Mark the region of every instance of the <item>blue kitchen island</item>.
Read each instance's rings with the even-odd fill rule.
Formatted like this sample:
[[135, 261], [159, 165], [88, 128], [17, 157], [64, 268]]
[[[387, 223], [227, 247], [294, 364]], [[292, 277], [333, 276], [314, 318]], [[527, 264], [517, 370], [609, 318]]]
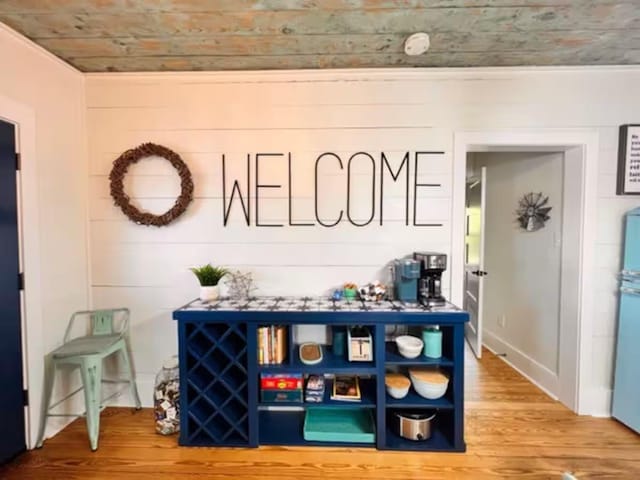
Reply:
[[[223, 298], [209, 303], [196, 300], [173, 312], [173, 318], [178, 321], [180, 373], [180, 444], [186, 446], [215, 446], [304, 445], [358, 447], [374, 447], [387, 450], [439, 451], [464, 452], [464, 323], [468, 321], [467, 313], [450, 304], [428, 308], [418, 304], [393, 301], [371, 302], [308, 297], [253, 297], [241, 300]], [[358, 375], [361, 379], [362, 400], [358, 402], [342, 402], [331, 400], [327, 392], [322, 403], [287, 403], [261, 402], [259, 392], [260, 374], [294, 373], [303, 374]], [[373, 361], [349, 362], [345, 356], [334, 356], [330, 347], [323, 346], [323, 361], [309, 366], [300, 360], [295, 339], [296, 329], [303, 325], [364, 326], [370, 331], [373, 342]], [[349, 408], [368, 409], [375, 425], [375, 443], [336, 443], [305, 440], [303, 434], [305, 409], [310, 408]], [[387, 395], [384, 380], [386, 371], [435, 365], [450, 377], [448, 389], [443, 397], [432, 401], [419, 396], [412, 387], [406, 397], [397, 400]], [[398, 352], [392, 339], [395, 331], [417, 334], [423, 327], [438, 325], [442, 332], [442, 357], [434, 360], [421, 355], [414, 359], [403, 358]], [[396, 410], [433, 411], [437, 413], [430, 440], [424, 441], [407, 440], [396, 434], [389, 421], [391, 413]], [[286, 326], [289, 338], [285, 361], [277, 365], [258, 364], [258, 328], [270, 325]]]

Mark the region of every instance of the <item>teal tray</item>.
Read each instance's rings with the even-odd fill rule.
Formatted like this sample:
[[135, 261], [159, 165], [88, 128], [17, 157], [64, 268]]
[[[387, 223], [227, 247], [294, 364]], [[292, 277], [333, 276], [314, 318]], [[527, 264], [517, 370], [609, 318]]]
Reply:
[[374, 421], [370, 409], [347, 409], [333, 408], [329, 409], [320, 407], [316, 408], [311, 407], [307, 409], [304, 424], [304, 439], [308, 441], [344, 442], [355, 443], [375, 443], [375, 432]]

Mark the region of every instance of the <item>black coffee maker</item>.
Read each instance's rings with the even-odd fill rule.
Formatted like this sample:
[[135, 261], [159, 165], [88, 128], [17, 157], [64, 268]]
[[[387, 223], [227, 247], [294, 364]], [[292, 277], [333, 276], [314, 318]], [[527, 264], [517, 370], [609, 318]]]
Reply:
[[446, 301], [442, 294], [441, 282], [442, 274], [446, 269], [447, 263], [447, 258], [446, 254], [431, 252], [414, 252], [413, 256], [415, 260], [420, 261], [420, 278], [418, 282], [418, 288], [417, 297], [419, 302], [426, 306], [435, 306], [444, 305]]

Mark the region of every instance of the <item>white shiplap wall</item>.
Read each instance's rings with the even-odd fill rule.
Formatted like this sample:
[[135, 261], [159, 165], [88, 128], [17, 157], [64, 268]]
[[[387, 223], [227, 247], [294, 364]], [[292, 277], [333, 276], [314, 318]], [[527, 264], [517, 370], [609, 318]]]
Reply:
[[[261, 293], [321, 293], [346, 280], [365, 282], [386, 274], [384, 265], [395, 257], [423, 248], [451, 252], [451, 197], [453, 133], [471, 129], [592, 128], [600, 133], [600, 167], [598, 257], [597, 307], [594, 337], [593, 387], [604, 397], [611, 386], [617, 285], [623, 212], [640, 204], [640, 199], [615, 197], [617, 125], [639, 120], [640, 95], [634, 94], [640, 81], [639, 68], [607, 68], [603, 69], [532, 69], [364, 71], [127, 75], [87, 75], [87, 119], [90, 172], [90, 233], [93, 301], [96, 306], [127, 305], [133, 310], [132, 340], [135, 363], [141, 379], [149, 379], [164, 358], [176, 350], [175, 330], [170, 310], [197, 295], [197, 285], [186, 267], [210, 261], [254, 272]], [[439, 227], [405, 227], [401, 191], [390, 191], [385, 204], [385, 225], [359, 228], [343, 223], [331, 230], [320, 227], [248, 228], [235, 219], [226, 229], [222, 225], [221, 182], [221, 154], [226, 152], [230, 168], [242, 175], [248, 152], [291, 152], [293, 156], [297, 220], [305, 220], [312, 212], [314, 158], [323, 151], [334, 151], [345, 160], [356, 151], [385, 152], [398, 159], [404, 151], [441, 150], [446, 153], [436, 161], [421, 163], [421, 182], [440, 183], [441, 187], [421, 191], [421, 219], [443, 224]], [[113, 206], [107, 190], [111, 162], [123, 151], [146, 141], [158, 142], [179, 152], [192, 169], [196, 185], [194, 203], [186, 215], [172, 226], [160, 229], [132, 225]], [[158, 211], [170, 206], [179, 188], [172, 172], [159, 162], [151, 162], [129, 177], [129, 191], [142, 206]], [[264, 221], [286, 220], [286, 189], [267, 192], [272, 198], [263, 201]], [[325, 171], [322, 186], [334, 188], [332, 209], [340, 205], [344, 178]], [[284, 162], [270, 169], [266, 161], [261, 164], [261, 180], [287, 180]], [[366, 191], [369, 184], [356, 184]]]

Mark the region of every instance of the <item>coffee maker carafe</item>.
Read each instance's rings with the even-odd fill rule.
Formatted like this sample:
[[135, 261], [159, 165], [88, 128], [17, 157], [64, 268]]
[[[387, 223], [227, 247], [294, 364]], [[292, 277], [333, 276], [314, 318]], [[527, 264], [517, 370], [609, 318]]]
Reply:
[[446, 254], [431, 252], [414, 252], [414, 259], [420, 262], [420, 278], [418, 282], [418, 288], [417, 297], [419, 302], [426, 306], [436, 306], [445, 304], [446, 301], [442, 294], [441, 282], [442, 278], [442, 273], [446, 270], [447, 258]]

